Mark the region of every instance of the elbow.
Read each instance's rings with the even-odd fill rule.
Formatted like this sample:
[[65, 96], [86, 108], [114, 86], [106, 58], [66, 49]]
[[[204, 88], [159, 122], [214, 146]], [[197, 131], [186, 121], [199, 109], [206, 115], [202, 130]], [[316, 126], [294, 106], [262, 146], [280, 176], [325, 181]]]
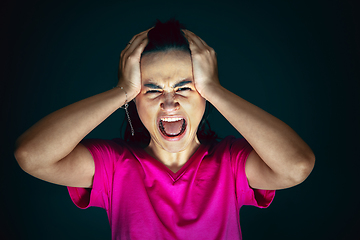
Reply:
[[15, 149], [14, 154], [14, 156], [21, 169], [26, 172], [30, 174], [33, 170], [35, 168], [33, 162], [33, 158], [30, 153], [25, 147], [21, 146], [17, 146]]
[[295, 185], [299, 184], [306, 180], [307, 178], [311, 173], [315, 165], [315, 156], [313, 152], [311, 151], [312, 152], [305, 157], [303, 157], [299, 160], [298, 160], [294, 170], [293, 171], [293, 180], [296, 184]]
[[28, 161], [25, 160], [29, 157], [26, 156], [28, 155], [27, 152], [21, 147], [16, 147], [16, 148], [14, 152], [14, 156], [17, 162], [21, 169], [25, 171], [26, 173], [29, 166]]

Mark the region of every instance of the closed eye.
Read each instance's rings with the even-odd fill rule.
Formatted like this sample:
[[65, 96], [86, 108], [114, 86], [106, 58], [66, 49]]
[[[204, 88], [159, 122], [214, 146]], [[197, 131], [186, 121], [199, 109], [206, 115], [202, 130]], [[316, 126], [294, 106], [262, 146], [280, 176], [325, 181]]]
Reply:
[[145, 94], [150, 93], [162, 93], [158, 90], [149, 90], [145, 92], [147, 93]]
[[177, 92], [180, 91], [184, 91], [191, 90], [191, 88], [187, 87], [182, 87], [184, 88], [179, 88], [178, 87]]

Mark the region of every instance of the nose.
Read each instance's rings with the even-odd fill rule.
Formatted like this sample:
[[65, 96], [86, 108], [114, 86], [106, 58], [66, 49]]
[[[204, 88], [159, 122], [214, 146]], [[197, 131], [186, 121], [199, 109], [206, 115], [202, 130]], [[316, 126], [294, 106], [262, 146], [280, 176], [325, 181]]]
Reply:
[[180, 106], [179, 102], [175, 99], [175, 94], [173, 93], [163, 93], [163, 98], [161, 103], [160, 104], [161, 109], [167, 112], [173, 112], [179, 110]]

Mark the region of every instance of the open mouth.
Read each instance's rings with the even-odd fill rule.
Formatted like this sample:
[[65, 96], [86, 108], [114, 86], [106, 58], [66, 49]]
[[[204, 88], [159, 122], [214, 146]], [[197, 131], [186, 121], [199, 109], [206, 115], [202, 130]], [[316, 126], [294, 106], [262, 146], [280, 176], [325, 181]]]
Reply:
[[175, 137], [179, 136], [185, 132], [186, 126], [186, 122], [184, 118], [161, 118], [159, 122], [159, 128], [161, 132], [161, 133], [167, 137]]

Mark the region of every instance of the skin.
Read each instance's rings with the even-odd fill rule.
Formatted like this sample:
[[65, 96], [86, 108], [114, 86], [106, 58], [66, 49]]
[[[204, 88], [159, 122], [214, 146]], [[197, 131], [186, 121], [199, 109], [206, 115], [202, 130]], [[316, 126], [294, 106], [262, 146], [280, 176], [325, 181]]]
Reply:
[[[160, 161], [173, 171], [175, 172], [181, 168], [196, 150], [200, 145], [196, 132], [205, 110], [206, 101], [196, 90], [193, 79], [191, 57], [189, 53], [178, 51], [170, 51], [163, 53], [153, 53], [142, 57], [141, 62], [141, 69], [142, 87], [140, 92], [136, 98], [136, 104], [139, 116], [144, 125], [150, 133], [151, 137], [150, 144], [145, 150], [156, 159]], [[176, 141], [169, 141], [164, 138], [160, 132], [158, 121], [159, 117], [171, 117], [173, 116], [180, 116], [186, 118], [186, 129], [184, 137]], [[177, 83], [183, 83], [175, 88]]]
[[246, 162], [245, 169], [249, 184], [252, 188], [265, 189], [281, 189], [294, 186], [304, 181], [311, 172], [314, 166], [315, 160], [315, 156], [310, 148], [290, 127], [280, 120], [256, 106], [250, 103], [221, 86], [218, 77], [216, 52], [210, 47], [200, 38], [190, 31], [184, 30], [186, 36], [189, 42], [192, 56], [195, 85], [199, 93], [215, 107], [237, 130], [250, 144], [254, 149], [250, 154]]
[[[188, 41], [192, 56], [173, 52], [145, 56], [141, 59], [141, 54], [147, 43], [147, 30], [134, 36], [127, 47], [121, 52], [119, 67], [119, 84], [125, 89], [115, 88], [67, 106], [45, 117], [20, 136], [16, 144], [15, 156], [21, 168], [30, 174], [43, 180], [67, 186], [86, 187], [91, 187], [95, 169], [92, 156], [80, 142], [87, 134], [127, 101], [136, 98], [136, 103], [140, 118], [151, 134], [151, 141], [146, 151], [173, 171], [177, 171], [190, 157], [200, 145], [195, 133], [202, 115], [205, 108], [205, 100], [209, 101], [235, 128], [251, 145], [254, 149], [247, 159], [245, 169], [249, 184], [252, 188], [267, 189], [282, 189], [297, 185], [306, 179], [312, 170], [315, 162], [314, 154], [307, 144], [287, 125], [280, 120], [221, 86], [218, 76], [216, 52], [200, 38], [188, 30], [183, 30]], [[178, 141], [168, 141], [160, 136], [156, 122], [157, 117], [175, 114], [179, 114], [187, 120], [188, 125], [185, 137]], [[176, 82], [185, 78], [192, 78], [191, 83], [185, 86], [192, 90], [183, 92], [173, 87]], [[161, 95], [145, 94], [148, 89], [144, 86], [150, 82], [161, 87]], [[124, 90], [128, 93], [126, 98]]]
[[114, 88], [107, 91], [71, 104], [48, 115], [39, 121], [20, 136], [16, 142], [14, 155], [20, 167], [29, 174], [42, 180], [61, 185], [76, 187], [92, 188], [95, 170], [94, 161], [89, 151], [80, 142], [85, 136], [127, 101], [132, 100], [139, 92], [141, 88], [140, 64], [140, 57], [143, 50], [148, 43], [147, 34], [150, 29], [134, 36], [131, 40], [132, 45], [127, 45], [125, 49], [121, 52], [119, 64], [119, 80], [118, 85], [123, 87], [127, 92], [127, 98], [123, 89], [118, 88]]
[[[177, 79], [181, 79], [193, 72], [193, 84], [196, 90], [194, 95], [187, 97], [195, 104], [186, 109], [195, 113], [198, 105], [201, 110], [205, 106], [197, 102], [194, 97], [206, 99], [215, 106], [224, 117], [247, 139], [254, 149], [248, 157], [245, 169], [250, 186], [254, 188], [269, 189], [280, 189], [293, 186], [303, 181], [310, 173], [314, 163], [314, 155], [308, 146], [291, 128], [280, 120], [224, 88], [220, 84], [218, 77], [217, 63], [215, 51], [211, 48], [201, 39], [190, 31], [184, 30], [190, 45], [192, 62], [185, 55], [178, 52], [171, 52], [166, 54], [156, 53], [141, 60], [141, 70], [143, 82], [142, 90], [136, 98], [137, 108], [142, 121], [151, 134], [151, 142], [147, 149], [148, 152], [172, 170], [178, 170], [196, 150], [197, 139], [189, 136], [186, 140], [189, 144], [170, 142], [163, 139], [159, 133], [155, 119], [165, 111], [160, 107], [162, 103], [166, 102], [172, 112], [176, 104], [183, 105], [179, 97], [172, 98], [173, 91], [170, 87]], [[145, 91], [149, 91], [143, 85], [149, 82], [166, 87], [160, 92], [147, 96]], [[199, 124], [203, 111], [201, 111], [201, 115], [195, 115], [195, 124]]]

